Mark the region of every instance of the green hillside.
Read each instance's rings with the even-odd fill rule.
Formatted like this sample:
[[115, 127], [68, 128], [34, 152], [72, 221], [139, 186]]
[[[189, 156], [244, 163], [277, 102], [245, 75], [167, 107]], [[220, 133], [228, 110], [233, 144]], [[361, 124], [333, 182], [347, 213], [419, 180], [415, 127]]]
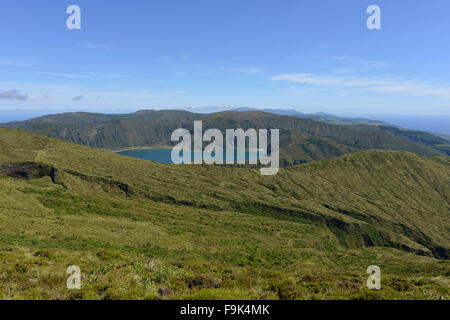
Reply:
[[430, 146], [434, 146], [448, 143], [448, 141], [443, 138], [431, 133], [423, 131], [412, 130], [399, 128], [398, 127], [388, 126], [378, 125], [380, 126], [366, 125], [359, 125], [353, 127], [365, 130], [379, 130], [387, 132], [399, 137], [405, 138], [412, 141]]
[[[261, 129], [274, 128], [280, 129], [280, 159], [283, 166], [293, 165], [342, 155], [363, 150], [377, 149], [405, 151], [427, 156], [445, 155], [445, 149], [435, 147], [423, 139], [416, 139], [408, 135], [400, 135], [395, 132], [380, 129], [368, 130], [364, 127], [358, 128], [328, 124], [323, 122], [301, 119], [297, 117], [277, 115], [263, 112], [225, 112], [210, 114], [198, 114], [177, 110], [153, 111], [149, 110], [126, 115], [105, 115], [80, 113], [74, 114], [65, 114], [43, 117], [23, 122], [8, 123], [4, 125], [11, 128], [19, 129], [91, 147], [115, 150], [133, 147], [166, 146], [175, 145], [170, 140], [172, 132], [179, 128], [185, 128], [193, 132], [193, 120], [202, 120], [204, 130], [211, 128], [218, 128], [224, 133], [226, 129], [249, 128]], [[435, 140], [443, 140], [433, 136]]]
[[318, 121], [339, 125], [355, 125], [359, 124], [372, 125], [388, 125], [388, 123], [381, 121], [362, 118], [348, 117], [343, 117], [332, 114], [322, 112], [314, 113], [303, 113], [296, 110], [290, 109], [270, 109], [268, 108], [264, 109], [260, 109], [245, 107], [233, 109], [230, 111], [260, 111], [273, 114], [293, 116], [304, 119], [308, 119]]
[[[275, 176], [263, 177], [256, 169], [169, 165], [129, 158], [21, 131], [0, 128], [0, 298], [89, 299], [163, 299], [186, 298], [209, 299], [219, 298], [240, 299], [372, 299], [376, 298], [433, 299], [449, 299], [450, 267], [448, 262], [450, 245], [450, 160], [445, 157], [425, 157], [406, 152], [366, 151], [283, 169]], [[370, 291], [365, 287], [366, 268], [373, 264], [381, 266], [383, 291]], [[65, 286], [67, 266], [80, 265], [83, 275], [83, 288], [78, 291], [68, 291]]]

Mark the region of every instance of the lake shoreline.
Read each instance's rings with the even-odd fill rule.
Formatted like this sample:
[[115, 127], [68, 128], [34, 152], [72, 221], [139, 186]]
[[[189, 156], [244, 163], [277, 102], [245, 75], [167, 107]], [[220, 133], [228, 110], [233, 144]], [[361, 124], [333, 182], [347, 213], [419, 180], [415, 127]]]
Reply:
[[[114, 153], [118, 153], [128, 151], [139, 150], [143, 150], [162, 149], [172, 149], [177, 147], [175, 146], [172, 147], [168, 146], [155, 146], [151, 147], [133, 147], [117, 150], [108, 150]], [[245, 149], [243, 150], [251, 152], [249, 151], [256, 152], [254, 151], [261, 152], [265, 152], [264, 150], [260, 149]], [[181, 147], [176, 149], [180, 149], [181, 151]], [[239, 150], [241, 149], [236, 149]]]

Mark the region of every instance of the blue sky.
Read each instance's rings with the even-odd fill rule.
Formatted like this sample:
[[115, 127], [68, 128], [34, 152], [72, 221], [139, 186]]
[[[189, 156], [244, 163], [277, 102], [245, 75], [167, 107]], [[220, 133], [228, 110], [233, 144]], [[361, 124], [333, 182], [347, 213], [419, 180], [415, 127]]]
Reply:
[[[108, 112], [187, 107], [202, 108], [212, 106], [241, 106], [293, 108], [306, 112], [322, 111], [346, 115], [395, 114], [450, 115], [450, 2], [446, 0], [415, 1], [348, 0], [344, 1], [226, 0], [191, 1], [47, 0], [1, 0], [0, 5], [0, 110], [22, 109], [31, 110], [72, 111], [76, 110]], [[67, 30], [66, 25], [66, 8], [73, 3], [80, 6], [82, 14], [81, 30]], [[366, 9], [371, 3], [381, 7], [382, 30], [368, 30]]]

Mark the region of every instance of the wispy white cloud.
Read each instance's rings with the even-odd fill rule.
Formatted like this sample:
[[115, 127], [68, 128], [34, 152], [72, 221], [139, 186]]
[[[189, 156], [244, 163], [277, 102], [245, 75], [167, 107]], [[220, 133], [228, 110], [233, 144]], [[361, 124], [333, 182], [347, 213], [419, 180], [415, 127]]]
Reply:
[[342, 74], [348, 73], [348, 74], [352, 73], [365, 72], [389, 66], [389, 63], [381, 61], [367, 60], [362, 59], [349, 56], [337, 56], [332, 58], [332, 61], [337, 62], [341, 64], [338, 68], [333, 71], [336, 73], [344, 73]]
[[181, 54], [179, 58], [182, 60], [187, 60], [191, 58], [192, 56], [189, 54]]
[[168, 56], [164, 56], [157, 59], [157, 61], [161, 63], [167, 63], [171, 60], [170, 59]]
[[21, 65], [13, 61], [4, 60], [0, 60], [0, 65], [9, 66], [13, 66], [18, 67], [16, 66], [21, 66]]
[[292, 95], [299, 95], [316, 94], [320, 94], [324, 93], [324, 91], [323, 89], [313, 88], [305, 88], [301, 89], [297, 88], [290, 88], [286, 89], [283, 89], [279, 91], [281, 92], [288, 93]]
[[399, 93], [413, 95], [433, 95], [442, 97], [446, 99], [450, 99], [450, 85], [442, 85], [434, 84], [428, 81], [412, 80], [404, 80], [393, 78], [389, 76], [363, 77], [345, 77], [321, 76], [310, 73], [295, 73], [293, 74], [282, 74], [270, 77], [274, 81], [283, 81], [287, 82], [314, 86], [345, 88], [344, 92], [357, 91], [369, 91], [383, 93]]
[[363, 88], [365, 90], [383, 93], [402, 93], [414, 95], [422, 95], [439, 96], [444, 98], [450, 100], [450, 86], [436, 86], [428, 84], [413, 84], [409, 85], [400, 83], [396, 85], [386, 86], [381, 86], [369, 88]]
[[230, 72], [249, 73], [256, 73], [263, 72], [265, 69], [266, 68], [258, 67], [238, 66], [236, 67], [221, 67], [213, 69], [211, 70], [214, 71], [226, 71]]
[[47, 72], [43, 72], [43, 74], [48, 75], [59, 77], [68, 78], [90, 78], [89, 76], [85, 75], [73, 74], [67, 73], [63, 73]]
[[100, 43], [91, 42], [87, 42], [85, 43], [79, 43], [78, 46], [81, 47], [89, 49], [101, 49], [106, 50], [111, 48], [108, 45]]
[[386, 78], [380, 77], [338, 77], [322, 76], [318, 76], [312, 73], [296, 73], [292, 74], [282, 74], [271, 77], [272, 80], [277, 81], [285, 81], [295, 83], [299, 83], [311, 85], [327, 86], [348, 87], [375, 86], [385, 86], [395, 84], [396, 82], [392, 80]]
[[0, 59], [0, 65], [12, 67], [27, 67], [29, 66], [25, 63], [13, 60], [5, 59]]
[[85, 74], [76, 74], [68, 73], [48, 72], [44, 72], [41, 74], [51, 75], [51, 76], [67, 78], [82, 79], [106, 79], [121, 78], [126, 77], [125, 75], [115, 74], [105, 74], [93, 73], [93, 72]]
[[186, 90], [169, 90], [167, 91], [162, 92], [163, 95], [176, 95], [187, 94], [190, 92]]
[[338, 61], [349, 64], [354, 64], [352, 65], [368, 68], [380, 68], [389, 66], [389, 62], [370, 60], [366, 60], [354, 57], [348, 56], [337, 56], [332, 58], [334, 61]]

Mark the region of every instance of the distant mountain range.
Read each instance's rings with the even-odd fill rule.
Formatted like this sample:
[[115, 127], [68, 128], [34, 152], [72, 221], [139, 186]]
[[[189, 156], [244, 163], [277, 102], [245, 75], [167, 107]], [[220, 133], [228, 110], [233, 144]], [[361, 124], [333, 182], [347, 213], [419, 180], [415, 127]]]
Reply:
[[[137, 147], [144, 147], [172, 146], [176, 144], [170, 141], [171, 133], [178, 128], [184, 128], [193, 132], [193, 120], [203, 120], [203, 129], [217, 128], [223, 131], [231, 128], [280, 129], [280, 155], [282, 167], [338, 156], [363, 150], [376, 149], [407, 151], [426, 156], [436, 156], [449, 154], [448, 141], [425, 132], [401, 129], [387, 125], [358, 123], [354, 125], [336, 125], [289, 115], [281, 115], [259, 111], [230, 111], [208, 114], [199, 114], [178, 110], [143, 110], [135, 113], [115, 115], [92, 113], [66, 113], [41, 117], [25, 121], [7, 123], [0, 126], [28, 131], [91, 147], [114, 150]], [[329, 118], [331, 116], [317, 115]]]

